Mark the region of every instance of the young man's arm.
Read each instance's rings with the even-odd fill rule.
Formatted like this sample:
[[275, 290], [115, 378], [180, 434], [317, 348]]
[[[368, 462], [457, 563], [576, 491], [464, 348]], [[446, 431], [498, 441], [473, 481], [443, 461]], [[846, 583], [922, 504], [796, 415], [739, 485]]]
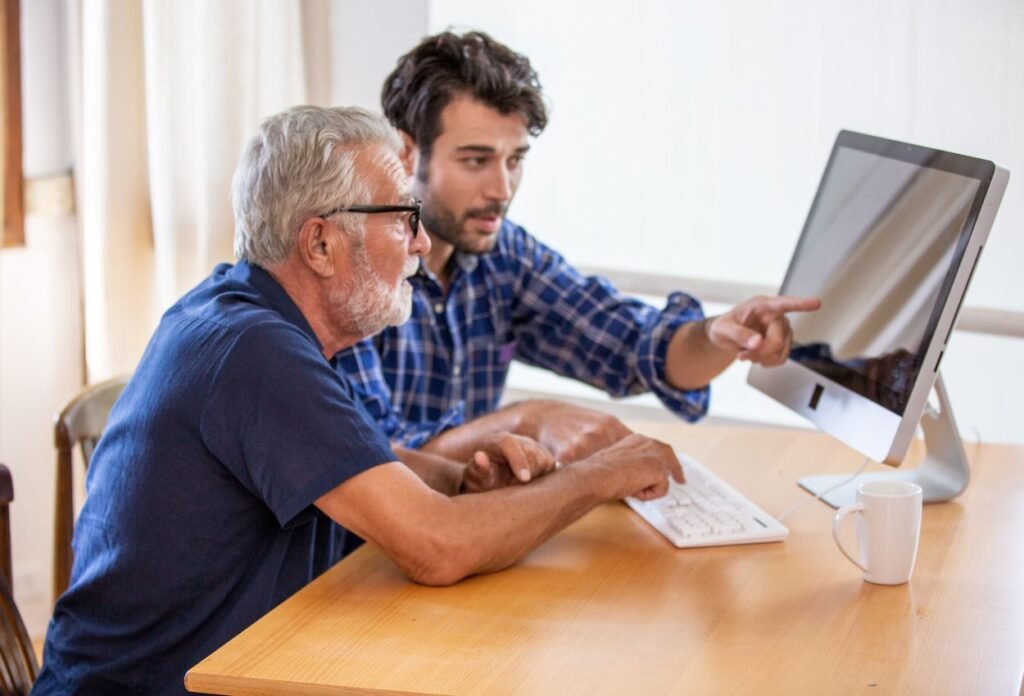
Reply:
[[449, 585], [475, 573], [495, 571], [507, 567], [561, 529], [602, 502], [631, 495], [652, 499], [665, 493], [669, 476], [682, 481], [680, 465], [668, 445], [634, 434], [614, 446], [525, 486], [512, 486], [478, 494], [447, 497], [427, 487], [419, 477], [399, 462], [377, 466], [346, 481], [316, 501], [316, 505], [336, 522], [360, 536], [377, 543], [410, 579], [428, 585]]
[[552, 453], [557, 461], [568, 463], [584, 458], [615, 443], [633, 432], [612, 415], [555, 400], [529, 400], [510, 405], [460, 426], [445, 431], [422, 447], [422, 451], [460, 461], [467, 461], [487, 438], [501, 432], [510, 432], [533, 439]]
[[699, 389], [707, 385], [737, 358], [770, 367], [782, 364], [787, 360], [793, 332], [785, 315], [789, 312], [816, 311], [821, 304], [819, 299], [778, 296], [774, 297], [756, 297], [734, 307], [723, 315], [681, 325], [670, 340], [666, 357], [665, 380], [674, 387], [681, 390]]

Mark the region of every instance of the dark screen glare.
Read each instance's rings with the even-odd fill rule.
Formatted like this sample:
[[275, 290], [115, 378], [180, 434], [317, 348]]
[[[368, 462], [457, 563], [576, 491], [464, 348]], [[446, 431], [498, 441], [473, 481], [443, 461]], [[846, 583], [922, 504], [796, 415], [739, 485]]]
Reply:
[[788, 295], [819, 297], [824, 304], [819, 312], [790, 314], [795, 339], [790, 358], [902, 416], [974, 222], [981, 181], [970, 176], [929, 166], [919, 155], [906, 160], [836, 144], [781, 292]]

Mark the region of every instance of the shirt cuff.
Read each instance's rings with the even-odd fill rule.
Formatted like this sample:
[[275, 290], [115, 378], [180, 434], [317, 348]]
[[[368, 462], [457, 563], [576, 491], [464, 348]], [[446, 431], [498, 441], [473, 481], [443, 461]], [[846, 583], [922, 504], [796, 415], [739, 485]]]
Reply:
[[707, 414], [710, 398], [710, 386], [692, 390], [679, 390], [668, 383], [665, 378], [667, 352], [669, 344], [676, 330], [685, 323], [703, 320], [705, 315], [698, 300], [682, 292], [676, 292], [669, 296], [666, 306], [650, 332], [641, 340], [638, 351], [639, 359], [637, 367], [639, 375], [648, 388], [672, 411], [689, 422], [694, 422]]

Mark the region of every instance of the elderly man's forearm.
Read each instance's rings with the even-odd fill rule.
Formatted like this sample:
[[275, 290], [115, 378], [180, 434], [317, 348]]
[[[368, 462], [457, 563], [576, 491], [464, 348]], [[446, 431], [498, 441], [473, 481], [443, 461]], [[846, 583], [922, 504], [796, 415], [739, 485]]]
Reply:
[[434, 586], [451, 585], [471, 575], [501, 570], [513, 564], [562, 529], [608, 498], [600, 492], [599, 477], [585, 466], [574, 466], [528, 485], [451, 498], [436, 525], [422, 527], [418, 538], [401, 551], [396, 550], [392, 558], [413, 582]]

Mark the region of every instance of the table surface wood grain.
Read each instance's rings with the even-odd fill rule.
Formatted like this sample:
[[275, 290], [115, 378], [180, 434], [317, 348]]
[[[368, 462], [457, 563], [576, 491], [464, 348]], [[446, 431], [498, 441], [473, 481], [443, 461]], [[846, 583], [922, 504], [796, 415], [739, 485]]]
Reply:
[[[411, 584], [373, 544], [358, 550], [189, 671], [185, 683], [190, 690], [226, 694], [751, 694], [835, 693], [906, 694], [1019, 694], [1024, 664], [1024, 446], [965, 443], [972, 466], [971, 486], [957, 501], [925, 506], [919, 555], [912, 582], [895, 588], [868, 584], [834, 546], [831, 536], [832, 509], [815, 500], [785, 519], [791, 536], [782, 543], [676, 550], [622, 503], [609, 503], [595, 509], [506, 571], [471, 578], [446, 589]], [[809, 496], [794, 483], [809, 473], [856, 471], [863, 458], [821, 433], [802, 430], [648, 423], [632, 425], [696, 457], [774, 516]], [[921, 459], [921, 446], [915, 442], [907, 463]]]

